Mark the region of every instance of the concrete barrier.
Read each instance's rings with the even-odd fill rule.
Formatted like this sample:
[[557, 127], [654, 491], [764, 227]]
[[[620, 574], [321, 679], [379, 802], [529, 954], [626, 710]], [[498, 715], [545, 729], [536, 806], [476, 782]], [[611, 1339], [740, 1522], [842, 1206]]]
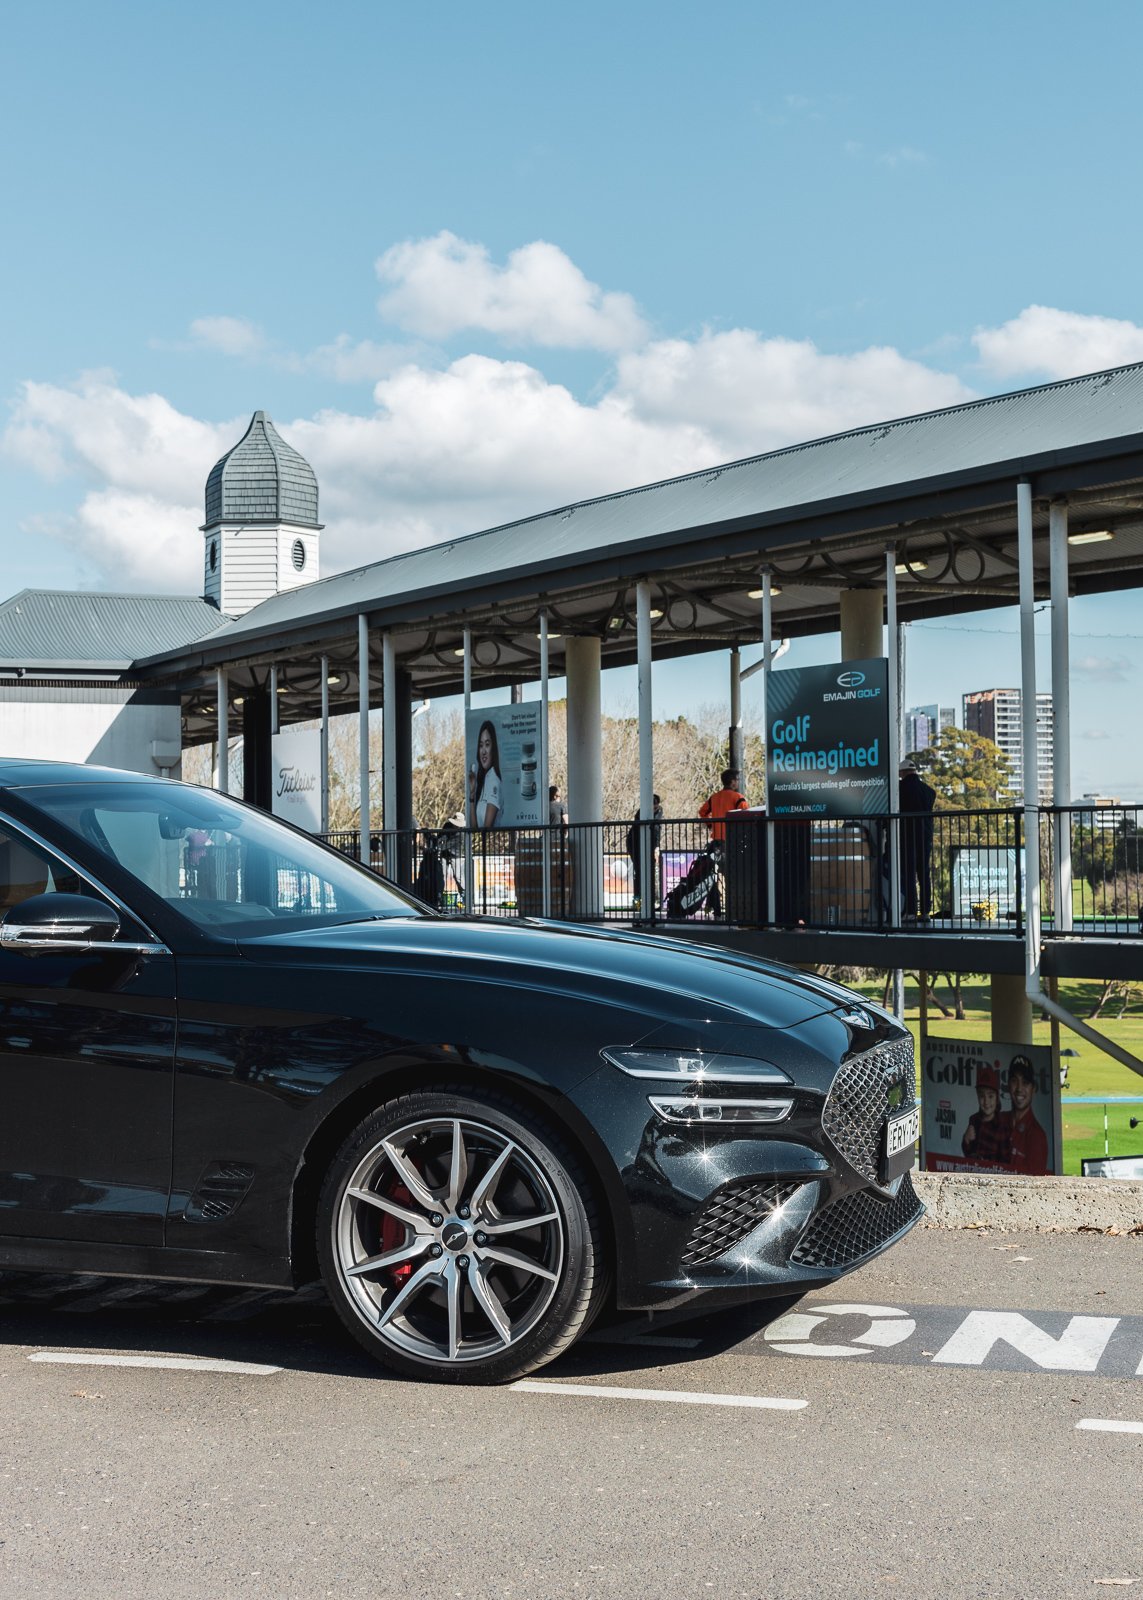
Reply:
[[1031, 1177], [973, 1174], [913, 1172], [913, 1184], [929, 1210], [923, 1225], [952, 1229], [987, 1227], [1000, 1231], [1097, 1232], [1143, 1233], [1143, 1181], [1069, 1177]]

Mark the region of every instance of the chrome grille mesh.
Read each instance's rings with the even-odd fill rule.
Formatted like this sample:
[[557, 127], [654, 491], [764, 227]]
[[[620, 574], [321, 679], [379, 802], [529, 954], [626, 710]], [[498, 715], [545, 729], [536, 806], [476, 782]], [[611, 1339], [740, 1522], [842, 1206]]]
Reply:
[[889, 1113], [909, 1109], [915, 1104], [915, 1073], [912, 1042], [909, 1038], [878, 1046], [841, 1064], [823, 1107], [822, 1124], [826, 1136], [850, 1166], [870, 1182], [878, 1182], [882, 1129]]
[[693, 1266], [713, 1260], [730, 1249], [748, 1235], [764, 1217], [786, 1202], [800, 1187], [799, 1183], [774, 1184], [752, 1181], [727, 1186], [718, 1192], [704, 1209], [694, 1227], [681, 1257], [683, 1266]]
[[802, 1265], [829, 1269], [850, 1264], [875, 1251], [918, 1217], [924, 1209], [906, 1173], [893, 1199], [885, 1199], [867, 1190], [852, 1191], [827, 1206], [814, 1217], [791, 1255], [791, 1261]]

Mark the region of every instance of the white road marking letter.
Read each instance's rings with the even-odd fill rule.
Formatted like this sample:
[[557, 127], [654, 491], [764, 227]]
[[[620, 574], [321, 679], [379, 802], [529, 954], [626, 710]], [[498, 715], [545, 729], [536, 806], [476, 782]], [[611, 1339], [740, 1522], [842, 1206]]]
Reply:
[[1083, 1430], [1143, 1434], [1143, 1422], [1128, 1421], [1107, 1419], [1089, 1419], [1080, 1419], [1076, 1424], [1076, 1429]]
[[[915, 1321], [897, 1308], [876, 1305], [843, 1303], [819, 1304], [816, 1309], [818, 1314], [790, 1313], [775, 1320], [764, 1332], [764, 1339], [776, 1350], [787, 1354], [817, 1357], [845, 1357], [869, 1353], [869, 1347], [886, 1348], [904, 1342], [915, 1330]], [[864, 1317], [870, 1320], [870, 1327], [850, 1344], [815, 1343], [809, 1338], [814, 1329], [826, 1320], [827, 1315]]]
[[1116, 1317], [1072, 1316], [1059, 1338], [1051, 1336], [1022, 1314], [1013, 1312], [972, 1311], [933, 1358], [934, 1364], [982, 1365], [998, 1341], [1007, 1344], [1043, 1369], [1090, 1373], [1095, 1372], [1110, 1338], [1120, 1319]]

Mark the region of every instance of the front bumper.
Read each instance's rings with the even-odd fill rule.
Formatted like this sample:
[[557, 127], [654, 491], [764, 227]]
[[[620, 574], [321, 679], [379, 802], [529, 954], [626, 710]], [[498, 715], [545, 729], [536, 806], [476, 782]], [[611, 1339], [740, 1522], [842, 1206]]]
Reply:
[[[756, 1129], [666, 1123], [650, 1109], [647, 1084], [608, 1067], [603, 1095], [610, 1104], [605, 1141], [615, 1156], [629, 1213], [618, 1226], [617, 1299], [623, 1309], [667, 1309], [701, 1297], [715, 1303], [799, 1293], [835, 1280], [884, 1250], [913, 1226], [924, 1211], [906, 1174], [890, 1183], [879, 1168], [880, 1134], [889, 1112], [914, 1101], [915, 1087], [911, 1041], [896, 1036], [850, 1056], [837, 1067], [827, 1094], [793, 1086], [794, 1108], [783, 1123]], [[593, 1106], [598, 1128], [600, 1098]]]

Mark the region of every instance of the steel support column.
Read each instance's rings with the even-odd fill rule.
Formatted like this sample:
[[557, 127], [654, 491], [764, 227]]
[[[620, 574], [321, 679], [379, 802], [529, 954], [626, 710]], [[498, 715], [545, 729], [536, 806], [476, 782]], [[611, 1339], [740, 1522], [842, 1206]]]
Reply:
[[358, 712], [359, 808], [359, 857], [364, 864], [370, 865], [371, 856], [370, 773], [369, 684], [369, 638], [367, 617], [364, 613], [358, 615], [358, 677], [359, 681]]
[[[1051, 651], [1053, 730], [1053, 805], [1058, 808], [1071, 807], [1069, 609], [1068, 549], [1068, 509], [1066, 499], [1051, 502], [1049, 517], [1051, 604]], [[1070, 932], [1073, 924], [1072, 905], [1071, 816], [1057, 810], [1054, 820], [1054, 927], [1063, 932]]]

